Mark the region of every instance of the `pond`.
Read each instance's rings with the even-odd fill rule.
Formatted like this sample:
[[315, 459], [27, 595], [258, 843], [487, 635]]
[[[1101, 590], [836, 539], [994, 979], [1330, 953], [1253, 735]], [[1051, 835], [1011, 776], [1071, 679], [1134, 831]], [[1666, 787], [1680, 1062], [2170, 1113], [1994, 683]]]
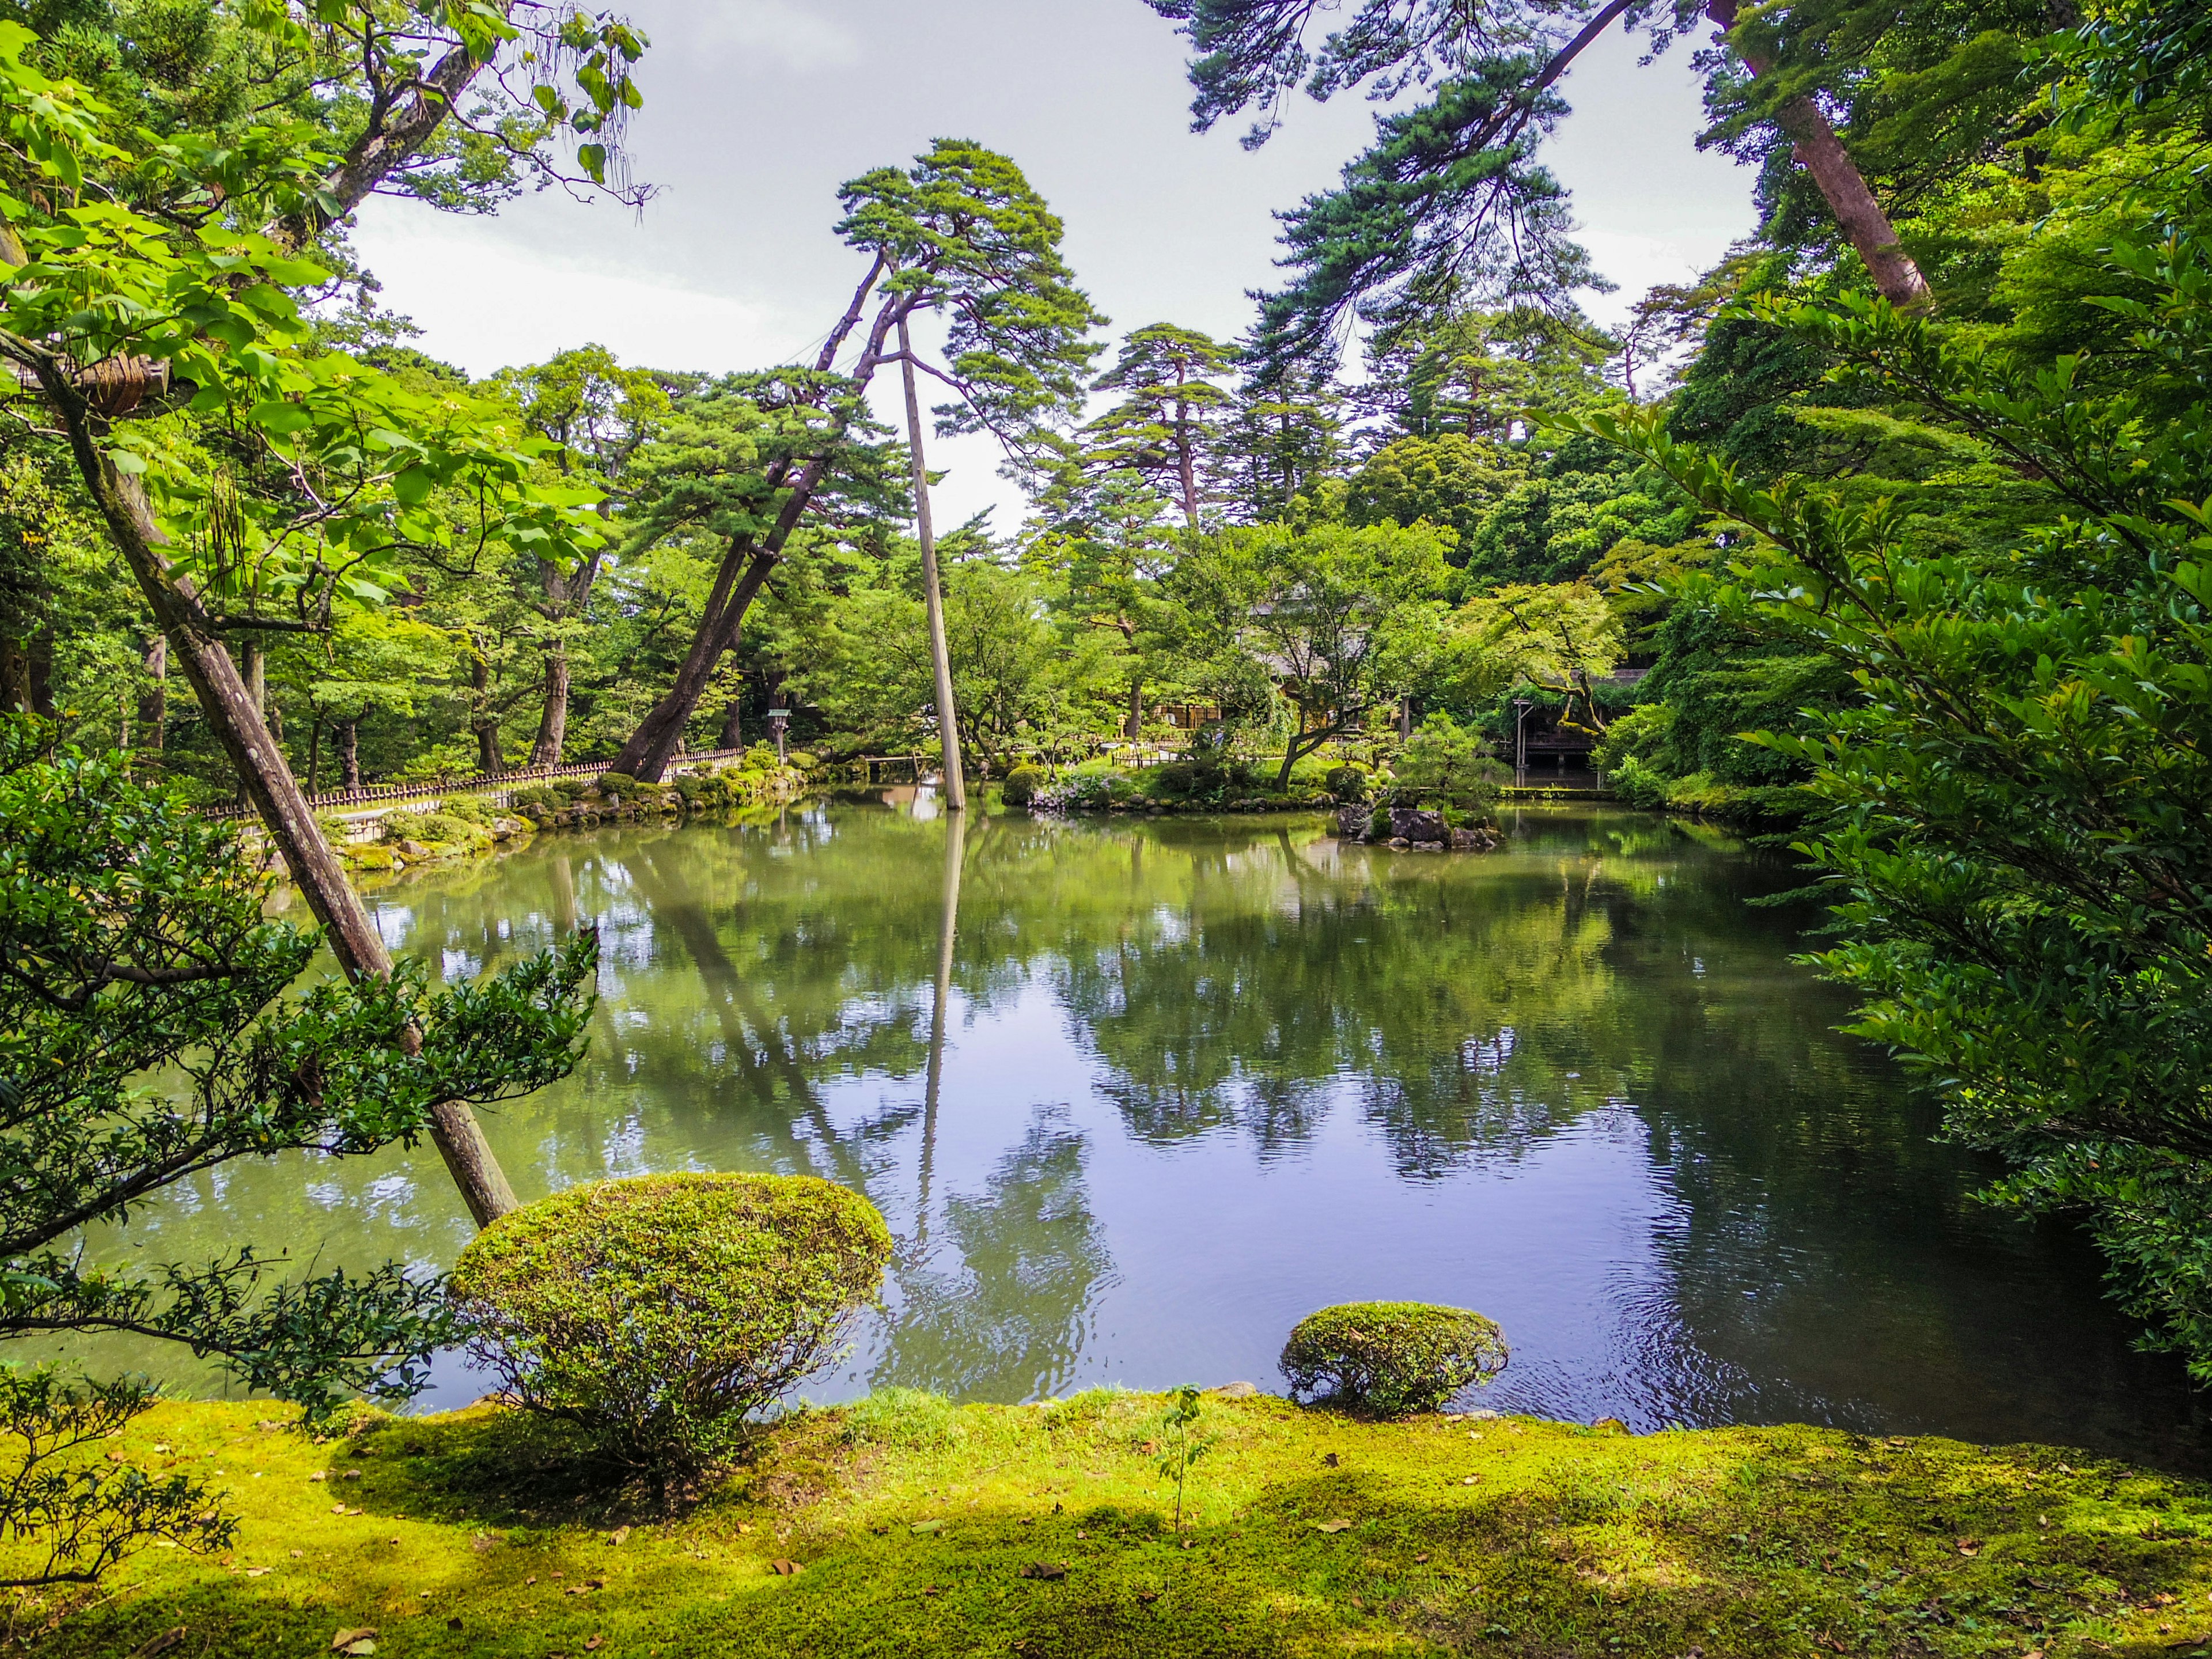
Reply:
[[[368, 896], [387, 944], [465, 976], [583, 922], [601, 929], [604, 968], [589, 1057], [567, 1083], [486, 1117], [492, 1142], [526, 1200], [578, 1181], [681, 1168], [814, 1172], [866, 1191], [901, 1241], [884, 1314], [863, 1328], [850, 1361], [806, 1389], [821, 1401], [896, 1383], [1009, 1402], [1097, 1384], [1279, 1383], [1273, 1360], [1299, 1316], [1339, 1300], [1405, 1297], [1475, 1307], [1503, 1323], [1514, 1358], [1482, 1405], [1638, 1427], [1802, 1419], [1864, 1431], [2079, 1443], [2172, 1465], [2199, 1462], [2197, 1407], [2176, 1363], [2134, 1352], [2087, 1245], [2063, 1224], [2025, 1222], [1975, 1200], [1990, 1168], [1931, 1139], [1936, 1116], [1884, 1057], [1833, 1030], [1848, 1005], [1790, 960], [1809, 913], [1747, 902], [1796, 883], [1789, 860], [1654, 816], [1578, 805], [1510, 811], [1508, 850], [1490, 856], [1407, 854], [1339, 844], [1318, 818], [1059, 822], [984, 816], [957, 828], [922, 797], [813, 805], [764, 822], [554, 835], [493, 863], [389, 879]], [[242, 1237], [321, 1262], [449, 1264], [470, 1228], [428, 1147], [343, 1163], [295, 1158], [221, 1170], [143, 1214], [129, 1236], [150, 1255], [203, 1259]], [[448, 1356], [426, 1404], [463, 1404], [483, 1387]]]

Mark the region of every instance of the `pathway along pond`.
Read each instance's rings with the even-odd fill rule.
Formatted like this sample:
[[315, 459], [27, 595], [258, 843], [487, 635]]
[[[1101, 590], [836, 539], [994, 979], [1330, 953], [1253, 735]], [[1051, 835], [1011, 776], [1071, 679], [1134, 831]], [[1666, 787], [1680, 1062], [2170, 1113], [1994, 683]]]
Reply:
[[[2171, 1466], [2203, 1467], [2198, 1412], [2177, 1364], [2130, 1351], [2131, 1328], [2102, 1297], [2099, 1258], [2069, 1228], [2024, 1222], [1974, 1200], [1990, 1168], [1930, 1139], [1936, 1119], [1884, 1058], [1833, 1030], [1847, 1004], [1789, 960], [1809, 913], [1747, 905], [1796, 880], [1786, 860], [1747, 852], [1725, 836], [1634, 812], [1560, 806], [1512, 812], [1506, 852], [1430, 857], [1339, 845], [1319, 819], [975, 819], [960, 835], [919, 805], [839, 801], [758, 823], [558, 834], [495, 862], [386, 880], [368, 895], [386, 943], [466, 976], [585, 921], [599, 925], [605, 959], [589, 1057], [567, 1083], [487, 1118], [491, 1140], [526, 1200], [579, 1181], [682, 1168], [817, 1173], [866, 1191], [902, 1241], [884, 1318], [866, 1327], [850, 1364], [806, 1390], [826, 1400], [894, 1383], [1009, 1402], [1098, 1383], [1281, 1382], [1273, 1363], [1289, 1327], [1310, 1310], [1341, 1300], [1405, 1297], [1474, 1306], [1503, 1322], [1514, 1360], [1480, 1404], [1585, 1421], [1613, 1414], [1637, 1427], [1804, 1419], [1867, 1431], [2080, 1443]], [[231, 1166], [132, 1226], [149, 1257], [204, 1259], [243, 1237], [323, 1262], [448, 1264], [470, 1234], [459, 1200], [428, 1146], [410, 1155]], [[426, 1404], [458, 1406], [483, 1387], [449, 1358]]]

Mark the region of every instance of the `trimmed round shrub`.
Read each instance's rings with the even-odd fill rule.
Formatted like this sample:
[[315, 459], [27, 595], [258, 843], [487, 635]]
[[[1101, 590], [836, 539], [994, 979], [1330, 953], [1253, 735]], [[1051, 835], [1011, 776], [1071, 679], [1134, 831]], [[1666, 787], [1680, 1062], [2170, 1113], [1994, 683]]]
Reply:
[[1279, 1361], [1294, 1399], [1303, 1396], [1360, 1407], [1389, 1418], [1437, 1409], [1469, 1384], [1486, 1382], [1505, 1366], [1510, 1354], [1497, 1323], [1472, 1310], [1419, 1303], [1358, 1303], [1328, 1307], [1309, 1316], [1294, 1328]]
[[1031, 765], [1022, 765], [1012, 769], [1007, 775], [1002, 787], [1002, 799], [1009, 806], [1028, 806], [1047, 785], [1049, 779], [1044, 769]]
[[743, 1444], [746, 1419], [830, 1360], [854, 1315], [876, 1299], [893, 1242], [879, 1212], [862, 1195], [814, 1177], [685, 1173], [599, 1182], [573, 1188], [494, 1221], [461, 1253], [450, 1286], [469, 1349], [526, 1408], [576, 1425], [605, 1458], [626, 1468], [681, 1474], [714, 1465]]
[[1339, 802], [1352, 803], [1364, 798], [1368, 785], [1368, 775], [1364, 769], [1354, 764], [1346, 763], [1333, 768], [1327, 773], [1324, 783], [1328, 794]]

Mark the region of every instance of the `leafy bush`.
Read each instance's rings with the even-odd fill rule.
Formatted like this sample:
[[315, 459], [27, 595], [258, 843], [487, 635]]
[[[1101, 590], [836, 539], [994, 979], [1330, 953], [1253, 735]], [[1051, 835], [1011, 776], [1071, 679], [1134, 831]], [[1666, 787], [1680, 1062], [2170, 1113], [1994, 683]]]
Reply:
[[516, 789], [511, 797], [514, 809], [526, 812], [550, 813], [558, 810], [566, 801], [552, 788], [540, 785]]
[[1306, 1395], [1364, 1407], [1386, 1417], [1436, 1409], [1470, 1384], [1486, 1382], [1507, 1364], [1508, 1349], [1495, 1322], [1472, 1310], [1417, 1303], [1364, 1303], [1335, 1305], [1310, 1315], [1293, 1329], [1279, 1361], [1294, 1397]]
[[1167, 799], [1185, 799], [1198, 792], [1200, 775], [1199, 768], [1188, 759], [1167, 763], [1150, 770], [1142, 781], [1149, 793]]
[[1477, 732], [1460, 726], [1447, 715], [1437, 714], [1428, 716], [1407, 744], [1396, 766], [1396, 790], [1400, 805], [1449, 804], [1467, 806], [1486, 805], [1495, 799], [1497, 789], [1507, 775], [1503, 765], [1489, 757], [1486, 744]]
[[764, 743], [756, 743], [747, 750], [739, 763], [745, 771], [763, 772], [775, 770], [780, 763], [774, 745]]
[[1338, 801], [1348, 804], [1364, 798], [1368, 787], [1368, 775], [1364, 769], [1350, 763], [1329, 769], [1323, 783], [1330, 795]]
[[789, 767], [803, 772], [814, 770], [819, 764], [817, 757], [812, 752], [799, 750], [792, 750], [787, 756], [785, 762]]
[[430, 845], [489, 846], [490, 837], [482, 827], [442, 810], [425, 811], [393, 811], [382, 819], [382, 839], [389, 844], [411, 841]]
[[1015, 767], [1007, 775], [1002, 787], [1002, 797], [1007, 805], [1027, 807], [1048, 782], [1048, 775], [1042, 768], [1029, 765]]
[[631, 775], [609, 771], [600, 775], [596, 781], [597, 791], [604, 795], [617, 795], [624, 799], [634, 797], [648, 787]]
[[768, 1405], [829, 1359], [852, 1317], [877, 1296], [892, 1241], [880, 1214], [862, 1195], [816, 1178], [747, 1175], [675, 1174], [580, 1185], [501, 1218], [477, 1237], [459, 1258], [451, 1288], [471, 1350], [526, 1408], [580, 1427], [602, 1456], [623, 1468], [680, 1474], [710, 1466], [741, 1444], [746, 1414]]
[[483, 798], [472, 795], [453, 795], [441, 801], [439, 811], [448, 817], [478, 826], [489, 826], [498, 814], [495, 808]]

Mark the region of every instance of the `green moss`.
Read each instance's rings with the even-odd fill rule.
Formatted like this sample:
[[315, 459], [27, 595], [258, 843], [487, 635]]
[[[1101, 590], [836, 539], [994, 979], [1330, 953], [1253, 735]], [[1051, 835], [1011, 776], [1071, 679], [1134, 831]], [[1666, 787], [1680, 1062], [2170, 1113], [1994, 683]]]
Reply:
[[1509, 1355], [1502, 1334], [1495, 1322], [1472, 1310], [1424, 1304], [1382, 1302], [1341, 1304], [1317, 1310], [1294, 1327], [1279, 1361], [1295, 1395], [1318, 1396], [1391, 1416], [1438, 1409], [1459, 1392], [1502, 1370]]
[[[1147, 1447], [1162, 1401], [1116, 1395], [1078, 1409], [918, 1405], [937, 1430], [899, 1444], [886, 1406], [809, 1413], [778, 1426], [743, 1474], [672, 1518], [624, 1514], [588, 1493], [507, 1474], [514, 1415], [489, 1407], [424, 1419], [365, 1419], [356, 1437], [320, 1446], [293, 1429], [257, 1429], [267, 1406], [163, 1404], [101, 1449], [153, 1471], [187, 1466], [228, 1488], [242, 1523], [236, 1548], [221, 1561], [157, 1551], [134, 1559], [36, 1645], [40, 1659], [113, 1659], [183, 1625], [194, 1656], [325, 1653], [337, 1629], [376, 1626], [380, 1653], [406, 1659], [533, 1659], [592, 1652], [629, 1659], [781, 1659], [783, 1655], [1054, 1655], [1055, 1659], [1455, 1653], [1486, 1659], [1620, 1655], [1624, 1659], [1818, 1659], [1818, 1656], [2151, 1656], [2212, 1644], [2212, 1493], [2198, 1486], [2051, 1449], [1880, 1439], [1798, 1426], [1631, 1436], [1522, 1419], [1364, 1422], [1271, 1399], [1206, 1398], [1201, 1427], [1215, 1442], [1193, 1474], [1188, 1529], [1177, 1539], [1162, 1520], [1170, 1499]], [[51, 1616], [59, 1596], [20, 1602], [18, 1628]]]

